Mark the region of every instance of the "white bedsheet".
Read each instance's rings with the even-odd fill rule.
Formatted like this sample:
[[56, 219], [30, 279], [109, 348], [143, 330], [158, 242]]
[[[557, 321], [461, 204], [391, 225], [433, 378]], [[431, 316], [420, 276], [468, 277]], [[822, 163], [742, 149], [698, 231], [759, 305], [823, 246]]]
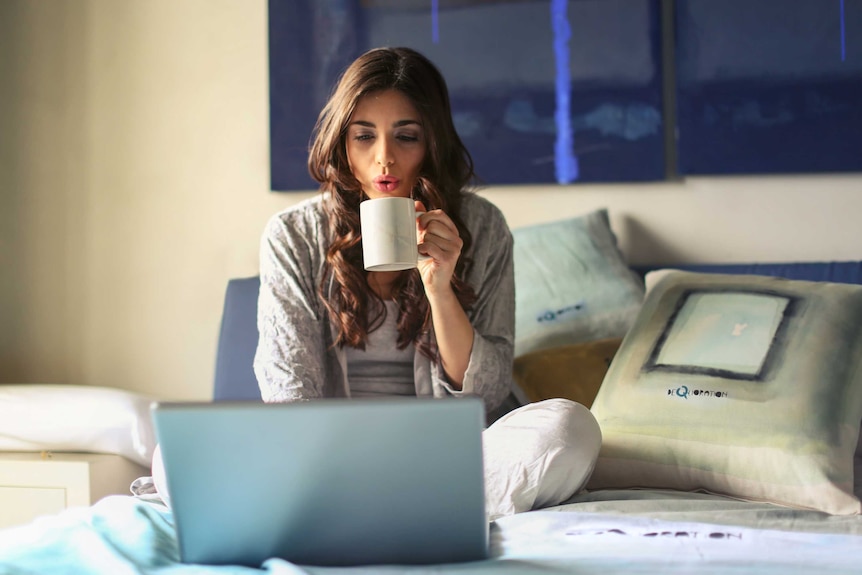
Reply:
[[539, 511], [505, 518], [497, 521], [496, 554], [507, 559], [564, 561], [589, 573], [629, 573], [646, 571], [657, 573], [844, 573], [859, 573], [862, 565], [862, 538], [856, 535], [820, 534], [759, 529], [715, 524], [674, 522], [643, 517], [566, 512]]
[[[685, 573], [794, 574], [858, 573], [862, 564], [862, 536], [839, 533], [809, 533], [697, 522], [670, 521], [637, 515], [611, 514], [576, 511], [572, 505], [544, 511], [529, 512], [500, 519], [491, 526], [491, 559], [479, 562], [429, 566], [377, 566], [350, 568], [328, 568], [297, 566], [273, 558], [259, 567], [185, 565], [179, 562], [177, 543], [169, 510], [161, 504], [127, 496], [111, 496], [90, 507], [73, 509], [34, 521], [26, 526], [0, 531], [0, 575], [33, 573], [115, 575], [244, 575], [264, 572], [280, 575], [345, 573], [359, 575], [382, 574], [518, 574], [581, 573], [606, 575], [640, 573], [680, 574]], [[853, 529], [859, 526], [861, 518], [847, 524]]]

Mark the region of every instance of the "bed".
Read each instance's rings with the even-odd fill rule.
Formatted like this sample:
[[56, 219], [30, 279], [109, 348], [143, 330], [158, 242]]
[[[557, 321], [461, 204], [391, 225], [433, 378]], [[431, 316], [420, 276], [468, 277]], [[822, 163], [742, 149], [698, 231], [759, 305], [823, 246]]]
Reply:
[[[862, 516], [859, 512], [859, 424], [862, 411], [862, 338], [857, 334], [862, 312], [862, 262], [829, 262], [629, 266], [621, 256], [603, 210], [576, 218], [515, 230], [518, 297], [515, 400], [525, 402], [551, 397], [570, 397], [590, 407], [602, 426], [605, 443], [588, 488], [560, 505], [501, 518], [490, 524], [490, 559], [478, 562], [427, 566], [376, 566], [345, 568], [300, 567], [274, 558], [257, 568], [180, 564], [171, 513], [156, 496], [111, 495], [90, 506], [45, 516], [23, 526], [0, 531], [0, 574], [47, 573], [192, 573], [196, 574], [271, 573], [745, 573], [858, 573], [862, 567]], [[214, 400], [260, 400], [249, 360], [254, 352], [257, 278], [237, 278], [228, 283], [218, 347]], [[727, 306], [747, 319], [731, 316], [732, 344], [724, 345], [711, 329], [717, 316], [725, 318]]]

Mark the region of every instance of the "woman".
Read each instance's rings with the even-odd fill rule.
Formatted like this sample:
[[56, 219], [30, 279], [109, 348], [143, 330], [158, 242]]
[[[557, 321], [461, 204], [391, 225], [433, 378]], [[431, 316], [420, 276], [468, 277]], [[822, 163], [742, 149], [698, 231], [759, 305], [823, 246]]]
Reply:
[[[500, 211], [487, 201], [465, 190], [474, 176], [471, 158], [454, 129], [446, 84], [437, 69], [423, 56], [407, 48], [384, 48], [365, 53], [346, 70], [316, 124], [308, 164], [311, 175], [321, 184], [322, 195], [276, 214], [267, 225], [261, 245], [260, 340], [254, 366], [264, 401], [293, 401], [327, 397], [389, 395], [443, 396], [478, 395], [484, 399], [488, 413], [502, 405], [510, 390], [514, 331], [514, 288], [511, 234]], [[412, 197], [425, 213], [417, 219], [421, 253], [430, 257], [419, 262], [418, 269], [396, 272], [367, 272], [363, 269], [359, 212], [360, 201], [383, 197]]]
[[[258, 313], [259, 341], [254, 366], [264, 401], [283, 402], [322, 398], [402, 395], [438, 397], [471, 395], [483, 398], [490, 421], [495, 419], [511, 389], [514, 332], [514, 278], [511, 234], [499, 209], [466, 189], [474, 177], [472, 159], [455, 131], [445, 79], [427, 58], [408, 48], [379, 48], [363, 54], [346, 69], [315, 125], [308, 164], [311, 175], [319, 182], [322, 194], [272, 216], [262, 236]], [[565, 500], [586, 482], [599, 450], [600, 430], [586, 407], [563, 399], [524, 406], [506, 415], [483, 433], [489, 519]], [[363, 269], [359, 204], [366, 199], [402, 197], [415, 199], [420, 254], [425, 255], [416, 269], [396, 272], [368, 272]]]

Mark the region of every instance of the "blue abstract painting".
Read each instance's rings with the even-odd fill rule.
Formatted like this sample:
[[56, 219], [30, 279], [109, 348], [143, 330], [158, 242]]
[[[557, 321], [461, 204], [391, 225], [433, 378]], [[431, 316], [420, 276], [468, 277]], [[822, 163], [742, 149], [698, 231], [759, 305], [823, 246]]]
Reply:
[[862, 171], [862, 0], [676, 0], [675, 72], [677, 80], [678, 167], [682, 175], [711, 174], [749, 174]]
[[428, 56], [441, 70], [449, 85], [456, 128], [474, 159], [477, 174], [482, 184], [613, 182], [663, 180], [665, 176], [660, 0], [269, 0], [271, 186], [273, 190], [306, 190], [316, 188], [306, 169], [308, 143], [314, 121], [342, 70], [362, 52], [377, 46], [410, 46]]

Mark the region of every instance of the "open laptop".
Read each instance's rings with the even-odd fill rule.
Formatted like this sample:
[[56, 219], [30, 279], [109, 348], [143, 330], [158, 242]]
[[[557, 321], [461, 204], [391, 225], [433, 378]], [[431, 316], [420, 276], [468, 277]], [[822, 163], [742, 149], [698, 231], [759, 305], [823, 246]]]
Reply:
[[182, 561], [188, 563], [245, 565], [259, 568], [267, 558], [278, 557], [297, 564], [337, 566], [377, 564], [420, 564], [462, 562], [488, 557], [488, 525], [485, 513], [481, 435], [484, 422], [484, 406], [478, 398], [455, 399], [389, 398], [352, 400], [332, 399], [283, 404], [268, 404], [256, 402], [158, 403], [152, 413], [162, 456]]

